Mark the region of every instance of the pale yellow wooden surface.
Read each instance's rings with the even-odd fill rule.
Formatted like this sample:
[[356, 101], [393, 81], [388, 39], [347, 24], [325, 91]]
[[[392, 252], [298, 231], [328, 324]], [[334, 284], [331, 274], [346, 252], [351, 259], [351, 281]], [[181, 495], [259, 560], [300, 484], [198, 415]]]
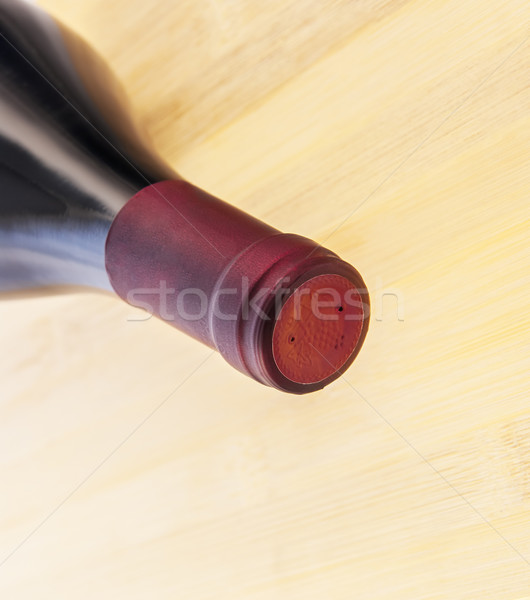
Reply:
[[42, 0], [43, 5], [85, 36], [107, 58], [124, 83], [159, 148], [186, 178], [279, 227], [317, 238], [357, 266], [369, 284], [376, 311], [364, 349], [344, 379], [309, 397], [294, 397], [275, 392], [245, 378], [199, 344], [159, 322], [127, 320], [139, 314], [113, 298], [93, 293], [0, 303], [0, 532], [0, 598], [48, 599], [325, 600], [530, 599], [530, 395], [529, 391], [530, 5], [527, 0], [362, 0], [311, 1], [203, 0], [173, 1]]

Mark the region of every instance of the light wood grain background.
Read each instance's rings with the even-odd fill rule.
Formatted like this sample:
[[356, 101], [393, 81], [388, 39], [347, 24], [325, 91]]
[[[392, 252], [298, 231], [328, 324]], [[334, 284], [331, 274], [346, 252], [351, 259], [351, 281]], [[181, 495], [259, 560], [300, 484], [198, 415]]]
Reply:
[[344, 379], [307, 398], [283, 395], [244, 378], [199, 344], [155, 320], [130, 321], [139, 314], [110, 296], [88, 293], [0, 302], [0, 562], [1, 599], [135, 599], [362, 600], [521, 599], [530, 597], [529, 228], [530, 220], [530, 6], [527, 0], [360, 0], [203, 0], [171, 1], [42, 0], [41, 4], [87, 38], [104, 55], [124, 83], [161, 153], [190, 180], [278, 227], [323, 241], [360, 269], [371, 291], [376, 309], [365, 347]]

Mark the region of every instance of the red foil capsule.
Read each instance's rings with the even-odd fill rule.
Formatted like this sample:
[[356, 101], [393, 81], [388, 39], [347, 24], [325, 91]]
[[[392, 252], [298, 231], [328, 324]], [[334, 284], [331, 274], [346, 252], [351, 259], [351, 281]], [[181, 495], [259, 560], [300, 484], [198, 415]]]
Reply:
[[345, 371], [358, 353], [366, 335], [369, 319], [369, 296], [362, 278], [354, 268], [329, 250], [306, 238], [281, 232], [182, 180], [158, 182], [141, 190], [125, 204], [113, 221], [106, 242], [106, 268], [111, 283], [117, 294], [132, 305], [143, 307], [164, 320], [220, 352], [231, 365], [264, 384], [292, 393], [307, 393], [324, 387]]

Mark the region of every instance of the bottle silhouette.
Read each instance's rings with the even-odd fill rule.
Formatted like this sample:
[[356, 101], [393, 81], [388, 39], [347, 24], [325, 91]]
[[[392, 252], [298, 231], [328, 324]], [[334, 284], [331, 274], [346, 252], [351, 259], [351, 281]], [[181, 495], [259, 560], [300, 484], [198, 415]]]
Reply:
[[0, 293], [48, 286], [81, 285], [113, 291], [128, 303], [143, 308], [222, 353], [231, 365], [262, 383], [296, 394], [320, 389], [342, 374], [358, 354], [366, 334], [369, 320], [369, 297], [360, 274], [334, 253], [301, 236], [281, 232], [183, 180], [151, 147], [148, 137], [133, 117], [124, 92], [104, 61], [79, 36], [39, 8], [18, 0], [0, 0]]

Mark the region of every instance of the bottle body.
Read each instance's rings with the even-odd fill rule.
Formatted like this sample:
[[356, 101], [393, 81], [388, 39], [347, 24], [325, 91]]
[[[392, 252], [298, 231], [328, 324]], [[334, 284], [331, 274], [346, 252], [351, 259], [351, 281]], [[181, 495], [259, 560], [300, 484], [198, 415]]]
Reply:
[[79, 36], [38, 8], [16, 0], [0, 0], [0, 292], [42, 285], [73, 284], [109, 288], [104, 263], [104, 243], [112, 220], [120, 208], [139, 190], [153, 182], [179, 177], [149, 146], [147, 135], [132, 118], [125, 94], [103, 60]]

